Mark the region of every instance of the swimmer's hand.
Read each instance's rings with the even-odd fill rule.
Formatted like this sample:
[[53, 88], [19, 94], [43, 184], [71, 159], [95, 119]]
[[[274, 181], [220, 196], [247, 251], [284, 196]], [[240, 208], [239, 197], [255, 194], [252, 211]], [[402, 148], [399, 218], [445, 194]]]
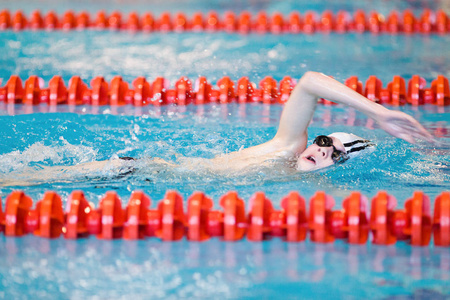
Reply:
[[434, 141], [433, 136], [429, 133], [426, 130], [419, 122], [409, 115], [405, 113], [399, 111], [387, 110], [387, 109], [373, 118], [379, 123], [381, 128], [393, 136], [400, 138], [410, 143], [415, 144], [417, 140], [425, 140], [430, 142]]

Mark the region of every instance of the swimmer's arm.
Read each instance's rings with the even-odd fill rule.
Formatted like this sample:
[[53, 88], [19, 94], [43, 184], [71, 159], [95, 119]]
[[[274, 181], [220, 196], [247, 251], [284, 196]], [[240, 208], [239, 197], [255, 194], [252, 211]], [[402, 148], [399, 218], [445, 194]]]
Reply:
[[292, 92], [290, 97], [283, 110], [278, 131], [273, 140], [285, 145], [289, 145], [296, 146], [306, 144], [307, 138], [307, 128], [313, 116], [319, 98], [323, 98], [352, 107], [378, 122], [380, 127], [392, 135], [403, 139], [414, 144], [415, 139], [420, 139], [431, 140], [432, 136], [412, 117], [402, 112], [390, 110], [370, 100], [341, 83], [323, 74], [315, 72], [307, 72], [301, 79]]

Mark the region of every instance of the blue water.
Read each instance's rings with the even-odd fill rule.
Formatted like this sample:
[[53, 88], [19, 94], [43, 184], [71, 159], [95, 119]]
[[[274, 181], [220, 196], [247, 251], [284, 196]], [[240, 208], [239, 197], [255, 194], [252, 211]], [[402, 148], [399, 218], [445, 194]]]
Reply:
[[314, 244], [309, 242], [297, 244], [283, 242], [277, 239], [261, 243], [239, 242], [230, 244], [215, 239], [204, 243], [182, 242], [172, 243], [155, 241], [101, 241], [94, 238], [78, 241], [60, 240], [47, 240], [30, 236], [25, 238], [0, 239], [0, 252], [2, 259], [0, 265], [0, 297], [7, 299], [27, 298], [90, 299], [128, 299], [132, 297], [136, 299], [219, 298], [261, 298], [316, 299], [320, 298], [343, 299], [448, 299], [450, 289], [448, 285], [450, 265], [450, 256], [448, 249], [432, 248], [415, 248], [401, 244], [390, 247], [370, 246], [352, 246], [339, 242], [329, 245]]
[[[14, 178], [20, 173], [39, 170], [44, 166], [67, 166], [86, 162], [105, 160], [120, 156], [129, 156], [137, 158], [159, 157], [176, 163], [186, 157], [198, 157], [207, 158], [259, 144], [269, 140], [275, 135], [282, 106], [246, 105], [209, 105], [203, 106], [173, 107], [145, 107], [139, 112], [131, 107], [118, 109], [115, 113], [110, 107], [104, 107], [95, 115], [90, 113], [91, 107], [78, 107], [80, 114], [70, 113], [39, 113], [0, 117], [2, 147], [0, 151], [0, 180]], [[422, 190], [434, 199], [440, 192], [450, 189], [449, 146], [438, 147], [422, 143], [412, 145], [392, 137], [380, 130], [364, 116], [348, 108], [319, 106], [309, 130], [310, 137], [337, 131], [351, 132], [372, 140], [378, 145], [376, 151], [351, 160], [344, 164], [308, 174], [292, 174], [276, 173], [263, 169], [257, 172], [239, 174], [233, 173], [228, 176], [207, 173], [203, 170], [185, 170], [181, 168], [153, 169], [151, 164], [145, 171], [121, 178], [108, 177], [107, 173], [95, 180], [87, 178], [75, 178], [70, 182], [60, 182], [57, 178], [50, 181], [26, 187], [25, 192], [38, 200], [48, 188], [56, 190], [65, 197], [74, 189], [83, 189], [95, 204], [107, 190], [114, 189], [126, 201], [132, 190], [143, 189], [155, 200], [162, 199], [167, 189], [177, 189], [186, 198], [198, 189], [217, 200], [229, 190], [237, 190], [247, 201], [253, 193], [262, 190], [277, 204], [290, 190], [299, 190], [308, 199], [318, 190], [324, 190], [337, 199], [338, 206], [352, 190], [358, 190], [372, 198], [381, 187], [397, 197], [401, 206], [417, 190]], [[441, 132], [441, 140], [448, 143], [450, 137], [449, 108], [443, 108], [444, 113], [438, 113], [439, 107], [428, 106], [416, 111], [410, 108], [402, 108], [417, 118], [432, 132]], [[13, 190], [21, 186], [1, 187], [0, 194], [3, 199]], [[43, 105], [34, 110], [47, 109]]]
[[182, 34], [169, 33], [137, 34], [92, 31], [74, 32], [35, 33], [27, 31], [18, 33], [8, 31], [1, 34], [3, 41], [0, 45], [1, 57], [0, 79], [5, 83], [13, 73], [18, 75], [24, 80], [30, 76], [37, 74], [47, 82], [56, 74], [61, 75], [66, 82], [74, 75], [79, 75], [88, 83], [96, 76], [104, 76], [108, 81], [118, 75], [128, 82], [139, 76], [144, 76], [151, 82], [158, 76], [164, 76], [173, 84], [182, 76], [187, 76], [193, 80], [200, 76], [206, 76], [210, 83], [214, 83], [225, 75], [235, 81], [244, 76], [248, 76], [256, 84], [267, 75], [279, 80], [287, 75], [298, 78], [308, 70], [313, 70], [325, 73], [341, 81], [355, 75], [365, 82], [369, 76], [375, 75], [381, 79], [385, 86], [396, 74], [408, 79], [415, 74], [422, 75], [429, 83], [440, 74], [450, 78], [448, 49], [450, 44], [450, 36], [424, 35], [385, 35], [375, 36], [369, 33], [364, 34], [266, 35], [242, 35], [221, 33], [211, 34], [188, 33]]
[[[434, 247], [414, 248], [404, 243], [389, 247], [366, 245], [354, 247], [340, 241], [330, 245], [320, 245], [308, 242], [293, 245], [277, 239], [260, 243], [247, 242], [225, 243], [216, 239], [203, 243], [186, 242], [164, 243], [156, 239], [141, 241], [100, 241], [93, 237], [81, 241], [46, 240], [35, 237], [7, 238], [0, 236], [0, 299], [32, 298], [93, 299], [118, 298], [259, 298], [406, 299], [448, 299], [450, 292], [448, 285], [450, 266], [449, 250]], [[308, 70], [322, 71], [341, 81], [354, 74], [364, 81], [371, 75], [377, 75], [386, 84], [395, 74], [408, 78], [414, 74], [422, 75], [429, 83], [440, 73], [450, 78], [449, 36], [345, 34], [288, 35], [170, 34], [137, 34], [89, 31], [77, 32], [11, 32], [0, 32], [0, 77], [3, 83], [14, 73], [25, 79], [31, 75], [39, 75], [47, 82], [57, 73], [66, 81], [78, 74], [87, 82], [100, 74], [108, 80], [118, 74], [130, 83], [136, 76], [145, 76], [151, 81], [157, 76], [164, 76], [172, 82], [185, 75], [193, 79], [204, 75], [213, 83], [223, 76], [230, 76], [234, 81], [245, 75], [256, 83], [267, 75], [279, 80], [287, 74], [297, 79]], [[0, 104], [0, 180], [27, 170], [37, 170], [43, 166], [69, 165], [121, 156], [146, 157], [155, 155], [174, 162], [181, 157], [210, 157], [267, 141], [275, 134], [282, 107], [257, 105], [216, 105], [154, 108], [60, 107], [54, 112], [45, 105], [30, 108]], [[228, 190], [237, 190], [245, 201], [256, 191], [264, 191], [278, 209], [282, 197], [292, 190], [298, 190], [307, 200], [317, 190], [324, 190], [335, 198], [337, 209], [350, 191], [358, 190], [370, 198], [382, 187], [397, 198], [399, 209], [415, 190], [424, 190], [432, 200], [442, 191], [450, 189], [449, 147], [450, 135], [450, 108], [431, 106], [398, 108], [412, 115], [447, 144], [435, 146], [422, 143], [411, 145], [387, 135], [363, 116], [348, 108], [319, 106], [311, 125], [310, 136], [337, 131], [350, 131], [375, 141], [378, 145], [374, 152], [318, 173], [291, 175], [262, 172], [250, 175], [216, 176], [188, 173], [177, 170], [120, 178], [43, 183], [25, 187], [1, 187], [2, 202], [13, 189], [21, 188], [36, 201], [49, 189], [55, 190], [65, 198], [73, 189], [84, 189], [88, 199], [96, 204], [107, 190], [116, 190], [125, 205], [132, 190], [142, 189], [152, 197], [154, 207], [168, 189], [177, 189], [185, 198], [196, 190], [203, 190], [215, 201]], [[40, 6], [43, 12], [53, 8], [60, 14], [69, 8], [94, 12], [107, 6], [107, 11], [183, 11], [189, 14], [214, 9], [223, 14], [224, 10], [277, 11], [287, 14], [293, 9], [304, 11], [375, 9], [386, 15], [390, 10], [411, 8], [418, 14], [422, 7], [450, 9], [445, 1], [334, 1], [330, 3], [319, 1], [254, 1], [245, 6], [239, 1], [135, 1], [57, 2], [1, 1], [0, 6], [14, 10], [21, 8], [27, 13]]]

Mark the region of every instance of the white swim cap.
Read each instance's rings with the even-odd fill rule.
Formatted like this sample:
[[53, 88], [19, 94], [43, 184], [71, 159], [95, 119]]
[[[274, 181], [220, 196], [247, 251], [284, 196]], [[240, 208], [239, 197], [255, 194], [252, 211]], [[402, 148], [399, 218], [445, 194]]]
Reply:
[[331, 134], [328, 136], [333, 137], [339, 139], [343, 145], [345, 149], [348, 156], [350, 157], [358, 155], [364, 150], [368, 148], [372, 148], [376, 145], [374, 143], [368, 140], [362, 138], [356, 135], [350, 133], [340, 132], [336, 132]]

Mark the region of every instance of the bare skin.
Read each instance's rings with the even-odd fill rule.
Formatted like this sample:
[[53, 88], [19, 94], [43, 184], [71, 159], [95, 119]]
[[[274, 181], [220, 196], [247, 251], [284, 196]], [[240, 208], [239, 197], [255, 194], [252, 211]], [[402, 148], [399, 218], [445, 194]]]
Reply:
[[[185, 167], [195, 169], [199, 167], [215, 172], [225, 172], [242, 170], [252, 166], [263, 166], [270, 162], [281, 160], [296, 161], [295, 168], [300, 171], [310, 171], [320, 169], [334, 164], [331, 155], [333, 151], [333, 147], [320, 147], [314, 144], [307, 147], [308, 134], [307, 129], [313, 116], [319, 98], [323, 98], [352, 107], [376, 121], [382, 129], [394, 136], [414, 144], [417, 139], [433, 141], [433, 137], [412, 117], [402, 112], [390, 110], [369, 100], [363, 96], [337, 81], [323, 74], [314, 72], [307, 72], [297, 84], [283, 110], [280, 121], [278, 130], [274, 138], [265, 143], [245, 149], [216, 157], [212, 159], [202, 161], [199, 166], [197, 161], [195, 165]], [[44, 168], [45, 173], [57, 178], [72, 172], [77, 172], [85, 174], [97, 171], [118, 168], [125, 166], [131, 162], [117, 159], [113, 160], [93, 162], [66, 167], [48, 167]], [[178, 165], [159, 158], [153, 158], [151, 162], [170, 167], [177, 167]], [[335, 149], [345, 152], [345, 148], [339, 140], [333, 137]], [[45, 175], [40, 172], [38, 179], [45, 179]]]

